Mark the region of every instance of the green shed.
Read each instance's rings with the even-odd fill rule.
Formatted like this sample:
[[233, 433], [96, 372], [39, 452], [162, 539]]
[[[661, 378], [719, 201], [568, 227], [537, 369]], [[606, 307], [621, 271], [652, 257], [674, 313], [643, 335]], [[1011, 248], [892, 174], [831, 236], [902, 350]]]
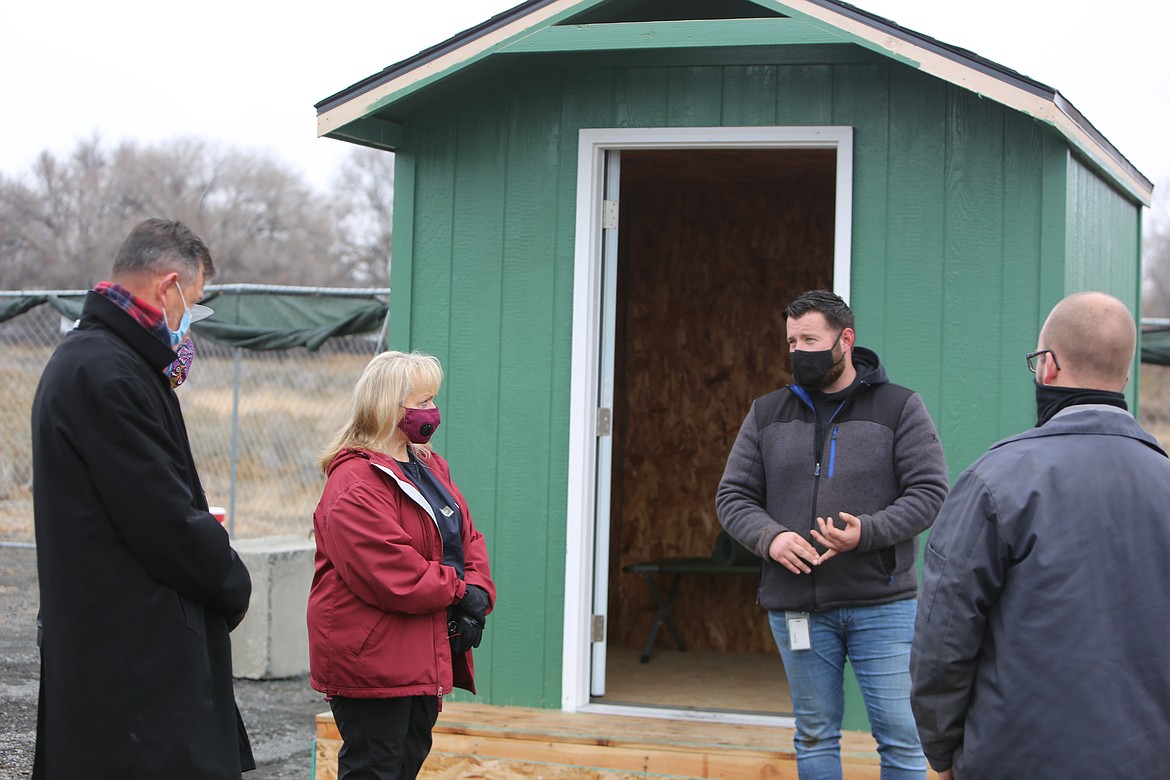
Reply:
[[[731, 443], [752, 399], [789, 380], [781, 307], [804, 288], [833, 288], [855, 308], [859, 343], [879, 352], [893, 380], [921, 391], [940, 431], [954, 475], [996, 439], [1030, 425], [1035, 413], [1025, 360], [1048, 308], [1069, 292], [1099, 288], [1139, 307], [1142, 206], [1149, 204], [1153, 185], [1057, 91], [1014, 71], [835, 0], [529, 0], [318, 103], [318, 134], [395, 153], [390, 346], [436, 353], [449, 375], [439, 400], [446, 421], [436, 437], [486, 537], [501, 596], [476, 662], [481, 702], [579, 711], [655, 707], [707, 718], [785, 715], [783, 671], [750, 577], [739, 570], [683, 575], [668, 610], [671, 580], [625, 569], [661, 558], [712, 556], [719, 529], [712, 499]], [[864, 728], [864, 711], [853, 691], [846, 725]], [[663, 630], [642, 664], [637, 662], [659, 615]]]

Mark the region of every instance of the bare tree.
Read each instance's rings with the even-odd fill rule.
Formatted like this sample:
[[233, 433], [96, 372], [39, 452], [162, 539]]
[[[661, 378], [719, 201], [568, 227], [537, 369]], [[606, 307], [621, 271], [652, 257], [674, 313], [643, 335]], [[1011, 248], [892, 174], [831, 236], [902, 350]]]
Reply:
[[1170, 191], [1170, 178], [1160, 186], [1156, 188], [1151, 209], [1146, 220], [1143, 241], [1143, 317], [1170, 318]]
[[337, 257], [355, 282], [366, 285], [385, 285], [389, 283], [390, 254], [391, 250], [394, 183], [394, 158], [391, 153], [368, 148], [357, 148], [343, 163], [334, 185], [334, 211], [338, 229]]
[[110, 151], [95, 137], [81, 142], [71, 156], [63, 160], [42, 152], [27, 181], [0, 177], [0, 287], [87, 287], [107, 276], [116, 248], [135, 223], [153, 215], [182, 220], [207, 240], [220, 272], [215, 282], [259, 282], [312, 285], [353, 285], [353, 266], [338, 249], [356, 242], [340, 238], [329, 199], [313, 190], [289, 167], [263, 153], [222, 150], [204, 141], [189, 138], [148, 147], [127, 141]]
[[95, 281], [94, 257], [102, 257], [107, 267], [117, 244], [120, 227], [112, 217], [111, 203], [107, 189], [109, 171], [97, 138], [80, 142], [70, 159], [60, 161], [47, 152], [40, 154], [31, 171], [31, 183], [13, 180], [0, 180], [0, 223], [4, 230], [3, 261], [0, 265], [0, 284], [7, 286], [55, 286], [68, 282], [77, 285], [89, 285]]

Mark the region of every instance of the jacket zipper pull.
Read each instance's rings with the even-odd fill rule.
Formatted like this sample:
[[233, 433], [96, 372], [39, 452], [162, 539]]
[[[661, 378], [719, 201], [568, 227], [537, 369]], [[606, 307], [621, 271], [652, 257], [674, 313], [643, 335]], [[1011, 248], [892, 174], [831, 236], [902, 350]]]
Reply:
[[821, 465], [819, 461], [815, 465], [814, 473], [814, 477], [819, 477], [821, 470]]
[[834, 470], [835, 458], [835, 453], [838, 435], [838, 426], [834, 425], [832, 432], [830, 444], [830, 456], [828, 476], [832, 480]]

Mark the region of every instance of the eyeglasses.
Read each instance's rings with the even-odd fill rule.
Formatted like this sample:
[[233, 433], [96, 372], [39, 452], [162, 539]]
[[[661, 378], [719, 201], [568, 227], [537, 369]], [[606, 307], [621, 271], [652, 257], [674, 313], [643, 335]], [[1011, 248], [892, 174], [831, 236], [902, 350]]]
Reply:
[[1046, 354], [1050, 355], [1057, 370], [1061, 369], [1059, 362], [1053, 352], [1048, 349], [1043, 349], [1025, 355], [1029, 371], [1034, 374], [1037, 372], [1037, 358], [1042, 355]]

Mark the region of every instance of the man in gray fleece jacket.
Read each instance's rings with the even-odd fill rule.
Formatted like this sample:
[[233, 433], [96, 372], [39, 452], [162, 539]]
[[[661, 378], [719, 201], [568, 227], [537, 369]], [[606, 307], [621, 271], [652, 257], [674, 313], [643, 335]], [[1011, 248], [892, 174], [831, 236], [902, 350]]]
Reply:
[[839, 739], [843, 710], [843, 671], [849, 658], [862, 691], [881, 759], [883, 778], [924, 778], [926, 765], [909, 705], [909, 658], [917, 599], [916, 536], [931, 524], [948, 491], [947, 466], [935, 427], [919, 394], [890, 383], [875, 352], [855, 346], [854, 318], [847, 304], [833, 293], [819, 290], [803, 293], [784, 310], [794, 383], [755, 400], [732, 448], [716, 497], [719, 520], [731, 536], [764, 559], [758, 602], [765, 608], [786, 669], [796, 721], [795, 745], [800, 779], [841, 778]]

